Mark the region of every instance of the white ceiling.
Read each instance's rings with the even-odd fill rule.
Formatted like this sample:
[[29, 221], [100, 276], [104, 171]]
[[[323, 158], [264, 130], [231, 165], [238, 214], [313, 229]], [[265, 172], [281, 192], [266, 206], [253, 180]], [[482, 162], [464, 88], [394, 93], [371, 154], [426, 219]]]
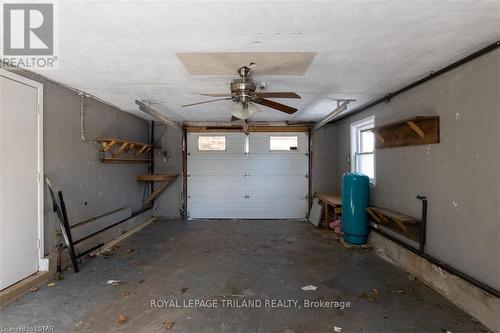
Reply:
[[276, 100], [298, 108], [299, 112], [291, 116], [263, 107], [254, 120], [317, 121], [336, 108], [335, 98], [354, 98], [358, 101], [351, 104], [350, 109], [372, 100], [426, 75], [500, 38], [500, 1], [352, 1], [298, 2], [294, 1], [236, 2], [193, 2], [98, 1], [94, 2], [59, 2], [60, 37], [59, 50], [59, 70], [40, 73], [50, 78], [90, 93], [127, 111], [144, 117], [134, 102], [135, 98], [158, 101], [154, 108], [187, 121], [224, 121], [230, 118], [231, 100], [180, 109], [180, 105], [208, 99], [196, 93], [207, 92], [221, 93], [228, 92], [228, 84], [235, 76], [189, 75], [175, 54], [183, 52], [311, 52], [317, 53], [304, 76], [258, 75], [259, 69], [257, 64], [255, 80], [266, 82], [268, 91], [294, 91], [303, 96], [301, 100]]

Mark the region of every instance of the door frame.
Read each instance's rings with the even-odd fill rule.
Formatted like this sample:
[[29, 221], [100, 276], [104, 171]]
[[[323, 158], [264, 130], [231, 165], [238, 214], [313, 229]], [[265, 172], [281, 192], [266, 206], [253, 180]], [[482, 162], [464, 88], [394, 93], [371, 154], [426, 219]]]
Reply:
[[37, 105], [36, 109], [37, 117], [37, 193], [37, 234], [38, 238], [37, 242], [38, 256], [38, 271], [49, 271], [49, 263], [48, 259], [44, 258], [44, 187], [43, 156], [43, 101], [44, 87], [43, 83], [32, 80], [18, 74], [0, 68], [0, 76], [15, 81], [33, 88], [37, 89]]

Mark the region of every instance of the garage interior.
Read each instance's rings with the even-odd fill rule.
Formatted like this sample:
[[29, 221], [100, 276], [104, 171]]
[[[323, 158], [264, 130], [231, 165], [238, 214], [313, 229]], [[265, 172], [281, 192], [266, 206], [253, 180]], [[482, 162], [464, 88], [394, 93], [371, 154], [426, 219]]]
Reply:
[[[383, 1], [153, 2], [60, 2], [52, 3], [55, 68], [34, 68], [6, 61], [8, 42], [3, 42], [0, 73], [0, 331], [121, 332], [500, 332], [500, 1], [410, 2]], [[2, 6], [5, 32], [8, 4]]]

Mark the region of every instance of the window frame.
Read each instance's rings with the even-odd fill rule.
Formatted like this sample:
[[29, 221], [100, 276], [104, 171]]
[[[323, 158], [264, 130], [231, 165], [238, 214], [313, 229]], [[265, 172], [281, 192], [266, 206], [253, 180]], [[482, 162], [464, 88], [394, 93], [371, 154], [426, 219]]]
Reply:
[[[227, 136], [225, 135], [199, 135], [197, 136], [196, 145], [197, 151], [202, 152], [223, 152], [227, 151]], [[202, 138], [209, 137], [223, 137], [224, 139], [224, 149], [222, 150], [223, 149], [206, 150], [200, 149], [200, 138], [204, 137]]]
[[375, 145], [372, 152], [361, 152], [362, 137], [362, 131], [370, 129], [375, 127], [375, 117], [376, 116], [372, 115], [359, 120], [350, 124], [350, 139], [351, 143], [350, 162], [350, 168], [352, 172], [359, 172], [357, 166], [358, 156], [363, 155], [373, 155], [373, 178], [370, 178], [370, 184], [374, 186], [376, 183], [376, 152]]
[[[299, 147], [299, 136], [297, 135], [270, 135], [269, 138], [269, 151], [272, 152], [297, 152], [300, 150]], [[296, 138], [297, 143], [296, 148], [295, 150], [289, 149], [272, 149], [271, 146], [271, 141], [273, 137], [282, 138], [288, 138], [288, 137], [292, 138]]]

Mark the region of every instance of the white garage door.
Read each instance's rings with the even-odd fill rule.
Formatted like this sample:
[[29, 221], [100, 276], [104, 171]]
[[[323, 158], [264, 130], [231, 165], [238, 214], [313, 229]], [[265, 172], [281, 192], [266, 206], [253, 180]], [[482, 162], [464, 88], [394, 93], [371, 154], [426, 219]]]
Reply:
[[251, 133], [247, 136], [243, 133], [188, 133], [187, 140], [188, 149], [187, 170], [188, 218], [305, 218], [307, 210], [308, 180], [308, 138], [306, 133]]

